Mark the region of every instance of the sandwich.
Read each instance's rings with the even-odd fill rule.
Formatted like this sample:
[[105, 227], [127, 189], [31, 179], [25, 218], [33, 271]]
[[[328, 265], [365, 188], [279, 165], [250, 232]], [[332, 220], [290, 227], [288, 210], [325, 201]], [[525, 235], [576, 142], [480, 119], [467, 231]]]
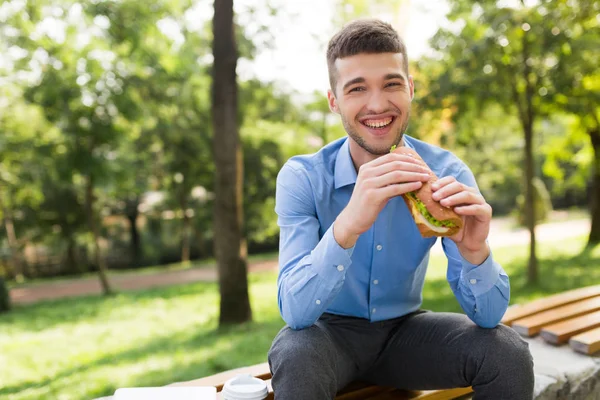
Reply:
[[423, 184], [418, 190], [404, 194], [402, 196], [423, 238], [437, 236], [442, 237], [455, 235], [461, 228], [463, 224], [462, 218], [454, 212], [452, 208], [443, 206], [432, 198], [433, 191], [431, 185], [439, 179], [437, 177], [416, 151], [404, 146], [400, 147], [393, 146], [391, 151], [413, 157], [423, 166], [428, 169], [431, 179]]

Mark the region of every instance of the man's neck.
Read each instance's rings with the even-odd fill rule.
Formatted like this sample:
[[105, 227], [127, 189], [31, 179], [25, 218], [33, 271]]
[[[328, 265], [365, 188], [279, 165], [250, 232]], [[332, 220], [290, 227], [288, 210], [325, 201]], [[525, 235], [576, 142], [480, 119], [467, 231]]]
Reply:
[[[381, 157], [381, 155], [375, 155], [369, 152], [364, 149], [350, 137], [348, 137], [350, 154], [350, 155], [357, 172], [361, 166], [377, 158]], [[404, 138], [403, 136], [398, 146], [399, 147], [404, 146]]]

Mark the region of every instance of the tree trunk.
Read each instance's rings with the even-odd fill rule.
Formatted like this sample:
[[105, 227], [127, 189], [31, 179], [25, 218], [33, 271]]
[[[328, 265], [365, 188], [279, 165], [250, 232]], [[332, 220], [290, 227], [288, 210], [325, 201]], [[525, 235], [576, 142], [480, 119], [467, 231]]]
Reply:
[[9, 291], [5, 281], [3, 277], [0, 274], [0, 313], [7, 312], [11, 309], [11, 305]]
[[137, 221], [139, 216], [139, 212], [138, 208], [139, 204], [139, 198], [136, 197], [135, 199], [129, 200], [126, 209], [126, 216], [129, 222], [130, 232], [130, 248], [132, 264], [136, 267], [140, 265], [142, 256], [141, 248], [141, 244], [139, 232], [137, 225]]
[[99, 239], [100, 241], [100, 236], [94, 213], [93, 179], [91, 175], [88, 174], [85, 191], [86, 211], [89, 229], [93, 236], [94, 248], [94, 257], [95, 263], [98, 269], [98, 274], [103, 292], [106, 295], [111, 294], [112, 292], [107, 276], [106, 270], [107, 269], [101, 254], [100, 246]]
[[186, 195], [184, 192], [180, 198], [180, 206], [183, 213], [182, 226], [182, 237], [181, 260], [182, 263], [189, 263], [190, 259], [190, 232], [191, 220], [187, 213], [187, 202]]
[[[516, 82], [513, 82], [513, 94], [519, 111], [519, 115], [523, 129], [525, 138], [525, 152], [524, 156], [525, 166], [525, 219], [527, 227], [530, 233], [530, 252], [527, 271], [528, 283], [532, 284], [538, 281], [538, 265], [536, 251], [536, 247], [535, 226], [536, 222], [535, 213], [534, 188], [533, 184], [534, 172], [533, 135], [533, 130], [535, 114], [533, 103], [534, 92], [536, 85], [532, 82], [533, 76], [531, 69], [527, 62], [523, 62], [522, 78], [525, 83], [525, 92], [522, 101], [516, 86]], [[522, 56], [523, 60], [528, 60], [529, 56], [529, 43], [527, 39], [527, 35], [523, 35], [522, 39], [523, 51]]]
[[219, 274], [220, 296], [220, 326], [231, 323], [241, 323], [253, 319], [248, 294], [246, 241], [243, 236], [243, 189], [242, 185], [243, 171], [243, 158], [238, 129], [238, 117], [236, 67], [238, 55], [235, 41], [233, 0], [215, 0], [213, 22], [213, 50], [214, 62], [212, 72], [212, 103], [213, 149], [216, 169], [214, 215], [214, 245]]
[[529, 123], [524, 126], [525, 134], [525, 175], [526, 187], [525, 200], [526, 224], [530, 234], [530, 255], [528, 265], [528, 283], [533, 283], [537, 282], [538, 276], [538, 271], [536, 251], [535, 224], [536, 220], [535, 215], [534, 190], [533, 183], [534, 174], [533, 149], [532, 143], [533, 139], [533, 130], [532, 123]]
[[12, 274], [15, 280], [20, 281], [24, 278], [23, 273], [22, 266], [20, 261], [19, 252], [19, 247], [17, 239], [13, 221], [12, 216], [9, 210], [3, 207], [2, 209], [4, 217], [4, 224], [8, 241], [8, 245], [10, 250], [11, 255], [11, 259], [10, 266], [12, 270]]
[[75, 254], [75, 250], [76, 244], [72, 233], [66, 233], [67, 246], [66, 263], [68, 272], [78, 274], [84, 272], [83, 269], [79, 263], [77, 263], [77, 259]]
[[594, 153], [592, 190], [590, 206], [591, 220], [591, 227], [587, 245], [588, 248], [597, 245], [600, 241], [600, 126], [597, 125], [595, 129], [588, 129]]

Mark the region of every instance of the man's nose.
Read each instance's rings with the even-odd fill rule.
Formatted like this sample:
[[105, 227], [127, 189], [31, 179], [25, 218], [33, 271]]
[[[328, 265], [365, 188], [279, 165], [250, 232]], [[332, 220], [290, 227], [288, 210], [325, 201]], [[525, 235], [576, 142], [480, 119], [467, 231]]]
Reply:
[[382, 113], [386, 111], [388, 107], [388, 101], [384, 93], [380, 91], [373, 91], [370, 96], [368, 100], [367, 107], [368, 111], [373, 114], [378, 114]]

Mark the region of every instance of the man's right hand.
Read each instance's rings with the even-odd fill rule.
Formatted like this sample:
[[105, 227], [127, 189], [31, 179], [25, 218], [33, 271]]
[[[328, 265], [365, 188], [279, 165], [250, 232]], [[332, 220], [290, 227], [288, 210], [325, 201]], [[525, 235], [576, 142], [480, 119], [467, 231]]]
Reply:
[[423, 183], [430, 179], [429, 171], [410, 156], [394, 153], [389, 153], [365, 164], [360, 167], [352, 196], [347, 206], [339, 215], [334, 224], [334, 236], [339, 245], [344, 248], [350, 248], [355, 244], [359, 236], [370, 228], [383, 208], [391, 198], [419, 189]]

